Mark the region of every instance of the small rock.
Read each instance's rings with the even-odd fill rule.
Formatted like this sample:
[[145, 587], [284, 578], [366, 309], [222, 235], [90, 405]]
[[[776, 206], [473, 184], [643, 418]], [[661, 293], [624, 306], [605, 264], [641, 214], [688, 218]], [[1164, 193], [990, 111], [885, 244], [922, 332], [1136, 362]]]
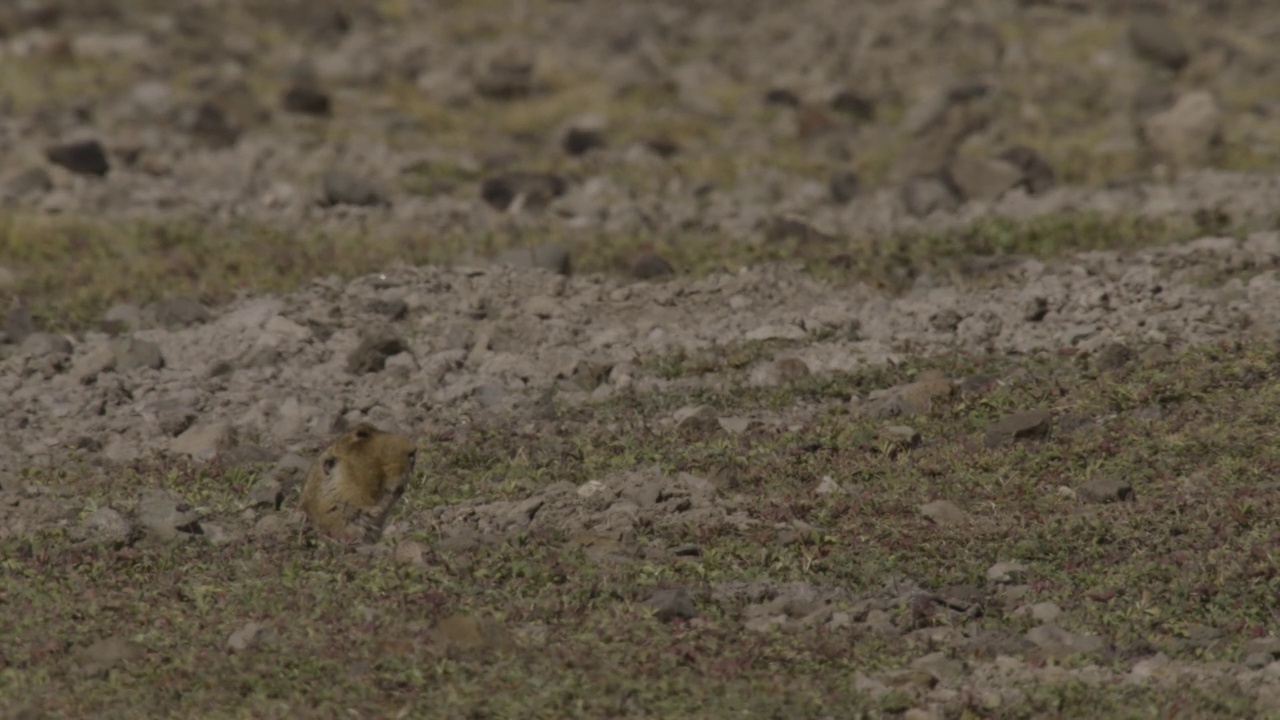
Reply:
[[819, 230], [808, 223], [792, 217], [779, 216], [769, 219], [764, 226], [764, 238], [767, 243], [775, 244], [790, 241], [795, 241], [801, 244], [830, 244], [836, 242], [836, 237]]
[[1095, 366], [1101, 371], [1112, 371], [1120, 369], [1129, 363], [1134, 357], [1134, 352], [1124, 344], [1117, 342], [1110, 342], [1098, 351], [1095, 357]]
[[8, 178], [4, 185], [4, 194], [13, 198], [22, 198], [30, 195], [46, 193], [53, 188], [53, 182], [48, 172], [43, 167], [32, 167], [17, 173]]
[[174, 437], [186, 431], [196, 419], [198, 415], [190, 402], [177, 397], [171, 397], [148, 403], [142, 410], [142, 416], [155, 425], [165, 437]]
[[1247, 655], [1258, 655], [1265, 656], [1269, 661], [1273, 660], [1280, 659], [1280, 637], [1272, 636], [1251, 639], [1244, 643], [1243, 652]]
[[708, 405], [701, 405], [682, 408], [676, 411], [673, 416], [678, 430], [710, 433], [719, 430], [718, 415], [714, 408]]
[[949, 398], [954, 392], [954, 384], [941, 372], [931, 370], [920, 373], [915, 381], [871, 393], [866, 403], [860, 410], [862, 415], [884, 420], [900, 417], [908, 417], [931, 412], [935, 402]]
[[845, 494], [845, 490], [829, 475], [824, 475], [820, 481], [814, 492], [819, 495]]
[[96, 140], [82, 140], [48, 147], [45, 152], [46, 159], [50, 162], [77, 174], [96, 176], [101, 177], [107, 174], [110, 168], [106, 153], [102, 145]]
[[380, 183], [342, 170], [332, 169], [323, 173], [320, 180], [320, 205], [328, 207], [338, 205], [370, 206], [388, 205], [387, 193]]
[[130, 337], [118, 338], [112, 342], [112, 347], [115, 357], [115, 366], [121, 373], [136, 369], [145, 369], [158, 370], [164, 367], [164, 360], [159, 347], [156, 343], [137, 339]]
[[662, 136], [647, 138], [643, 143], [643, 147], [647, 148], [651, 152], [661, 158], [669, 158], [680, 152], [680, 145], [674, 140], [668, 137]]
[[1014, 146], [999, 155], [1000, 159], [1018, 168], [1021, 174], [1021, 180], [1019, 184], [1031, 195], [1039, 195], [1052, 189], [1056, 184], [1056, 174], [1052, 167], [1036, 151], [1024, 146]]
[[1182, 69], [1189, 62], [1190, 54], [1187, 43], [1170, 22], [1165, 12], [1144, 9], [1135, 13], [1131, 20], [1128, 30], [1128, 37], [1135, 51], [1145, 59], [1174, 71]]
[[524, 305], [525, 312], [538, 318], [545, 319], [560, 316], [563, 312], [561, 303], [554, 298], [544, 295], [536, 295], [527, 299]]
[[1168, 110], [1151, 115], [1142, 124], [1142, 137], [1161, 160], [1179, 167], [1207, 164], [1221, 147], [1223, 138], [1222, 114], [1213, 95], [1207, 91], [1194, 91], [1183, 94]]
[[257, 621], [250, 621], [238, 629], [232, 632], [227, 641], [227, 649], [233, 653], [240, 653], [252, 648], [270, 645], [276, 643], [277, 635], [274, 630], [264, 624]]
[[785, 88], [772, 88], [765, 92], [763, 100], [765, 105], [793, 108], [799, 107], [801, 103], [800, 97], [792, 90]]
[[686, 588], [676, 588], [672, 589], [657, 590], [644, 601], [644, 605], [653, 609], [658, 620], [662, 622], [668, 622], [675, 619], [691, 619], [697, 616], [697, 609], [690, 593]]
[[200, 524], [201, 533], [205, 541], [214, 546], [224, 546], [239, 542], [243, 539], [243, 533], [229, 530], [220, 523], [202, 521]]
[[498, 622], [469, 615], [456, 615], [443, 619], [432, 629], [431, 636], [435, 648], [448, 652], [499, 651], [509, 651], [515, 647], [515, 642], [509, 631]]
[[1052, 412], [1046, 409], [1037, 409], [1008, 415], [995, 422], [987, 431], [985, 437], [985, 444], [989, 449], [1012, 444], [1015, 440], [1046, 437], [1052, 424]]
[[566, 182], [557, 174], [517, 171], [494, 176], [483, 181], [481, 187], [481, 198], [489, 205], [499, 210], [509, 210], [514, 207], [535, 208], [543, 207], [559, 196], [563, 195], [566, 189]]
[[12, 293], [17, 289], [18, 281], [18, 275], [14, 271], [7, 267], [0, 265], [0, 293]]
[[367, 308], [369, 312], [383, 316], [392, 321], [398, 321], [404, 319], [408, 313], [408, 305], [405, 300], [397, 298], [391, 299], [378, 299], [370, 302]]
[[125, 543], [130, 536], [131, 526], [121, 513], [110, 507], [103, 507], [92, 512], [82, 520], [82, 525], [94, 539], [109, 543]]
[[1103, 637], [1079, 635], [1060, 628], [1051, 624], [1045, 624], [1036, 627], [1027, 632], [1026, 638], [1038, 647], [1048, 656], [1053, 658], [1062, 659], [1075, 655], [1093, 653], [1104, 649], [1106, 642]]
[[278, 510], [283, 500], [284, 494], [283, 485], [275, 475], [269, 475], [258, 479], [249, 490], [247, 497], [248, 507], [273, 510]]
[[427, 563], [428, 549], [423, 543], [412, 540], [407, 540], [397, 543], [393, 555], [394, 559], [399, 562], [420, 567], [425, 567]]
[[828, 180], [828, 188], [832, 201], [838, 204], [846, 204], [852, 200], [858, 195], [861, 188], [861, 180], [858, 174], [850, 170], [839, 170], [832, 172]]
[[0, 342], [19, 343], [37, 330], [34, 319], [25, 305], [20, 304], [10, 309], [5, 315], [3, 324], [0, 328]]
[[995, 583], [1007, 585], [1009, 584], [1020, 583], [1025, 579], [1027, 568], [1021, 563], [1014, 561], [1012, 562], [1001, 562], [991, 566], [987, 571], [986, 576], [988, 580]]
[[641, 255], [633, 265], [631, 273], [634, 278], [641, 280], [648, 280], [671, 276], [675, 273], [672, 266], [663, 256], [650, 252]]
[[36, 332], [27, 335], [18, 348], [18, 354], [33, 357], [44, 357], [58, 355], [70, 355], [73, 351], [73, 345], [66, 337], [55, 333]]
[[1036, 296], [1027, 300], [1023, 307], [1023, 319], [1028, 322], [1040, 322], [1047, 316], [1049, 309], [1047, 298]]
[[764, 424], [759, 420], [747, 417], [720, 417], [718, 420], [720, 427], [726, 432], [735, 435], [743, 435], [762, 426]]
[[1003, 160], [961, 155], [954, 160], [949, 170], [950, 176], [961, 197], [967, 200], [994, 201], [1023, 181], [1023, 174], [1017, 167]]
[[328, 116], [331, 112], [331, 101], [329, 95], [323, 91], [308, 85], [295, 85], [285, 90], [281, 97], [281, 107], [288, 112], [316, 116]]
[[888, 445], [891, 450], [911, 449], [919, 446], [922, 439], [920, 433], [912, 427], [899, 425], [883, 427], [878, 434], [879, 439], [882, 444]]
[[153, 308], [156, 321], [168, 329], [176, 329], [206, 322], [210, 316], [209, 310], [195, 298], [174, 298], [158, 302]]
[[233, 427], [227, 422], [212, 422], [191, 427], [170, 442], [169, 452], [179, 455], [187, 455], [197, 460], [210, 460], [234, 446], [236, 434]]
[[944, 333], [955, 332], [963, 318], [956, 310], [949, 308], [943, 308], [931, 315], [929, 321], [931, 326], [935, 331]]
[[606, 147], [606, 142], [602, 130], [591, 128], [579, 128], [575, 127], [566, 131], [562, 143], [565, 152], [573, 156], [581, 156], [592, 150]]
[[524, 98], [532, 94], [535, 89], [533, 60], [518, 52], [512, 52], [492, 59], [479, 75], [474, 80], [474, 88], [477, 94], [490, 100], [509, 101]]
[[1136, 499], [1133, 492], [1131, 484], [1125, 481], [1112, 478], [1097, 478], [1081, 485], [1076, 492], [1077, 497], [1082, 501], [1088, 503], [1106, 503], [1132, 501]]
[[572, 273], [570, 252], [562, 246], [553, 244], [538, 245], [508, 249], [498, 254], [493, 260], [494, 264], [516, 267], [542, 268], [566, 276]]
[[934, 652], [913, 660], [911, 664], [911, 668], [927, 671], [940, 681], [945, 680], [953, 680], [962, 676], [966, 668], [965, 661], [949, 657], [945, 652]]
[[139, 660], [144, 657], [145, 651], [141, 646], [125, 638], [117, 636], [97, 641], [77, 652], [75, 658], [77, 674], [85, 677], [98, 678], [105, 676], [108, 672], [122, 664]]
[[800, 381], [808, 377], [811, 373], [807, 364], [799, 358], [793, 357], [785, 357], [758, 366], [752, 370], [749, 379], [749, 384], [759, 387], [769, 387], [785, 385]]
[[1056, 603], [1050, 602], [1040, 602], [1028, 607], [1028, 615], [1034, 620], [1041, 623], [1049, 623], [1054, 621], [1061, 616], [1063, 611]]
[[144, 326], [146, 320], [153, 314], [144, 312], [139, 306], [129, 303], [117, 303], [107, 310], [103, 317], [103, 323], [104, 331], [114, 334], [140, 329]]
[[255, 524], [251, 534], [255, 539], [264, 539], [279, 538], [284, 536], [291, 531], [290, 522], [281, 514], [274, 513], [262, 516]]
[[185, 111], [179, 125], [199, 143], [213, 149], [227, 148], [235, 144], [244, 129], [231, 120], [221, 106], [211, 101], [204, 101]]
[[955, 525], [966, 521], [970, 517], [967, 513], [954, 503], [946, 500], [939, 500], [924, 504], [920, 508], [921, 514], [938, 525]]
[[859, 121], [866, 122], [873, 120], [875, 116], [875, 105], [873, 101], [855, 92], [848, 90], [841, 90], [834, 94], [829, 101], [829, 107], [834, 111], [846, 114]]
[[902, 190], [902, 199], [909, 214], [915, 217], [926, 217], [937, 211], [951, 212], [959, 207], [959, 199], [947, 184], [936, 178], [923, 177], [909, 180]]
[[389, 335], [375, 335], [366, 338], [348, 355], [347, 368], [349, 373], [358, 375], [379, 372], [385, 368], [387, 359], [392, 356], [409, 350], [408, 344], [400, 337]]
[[162, 540], [174, 540], [181, 534], [200, 534], [199, 515], [192, 507], [179, 499], [166, 490], [148, 487], [141, 492], [136, 513], [138, 523], [151, 537]]

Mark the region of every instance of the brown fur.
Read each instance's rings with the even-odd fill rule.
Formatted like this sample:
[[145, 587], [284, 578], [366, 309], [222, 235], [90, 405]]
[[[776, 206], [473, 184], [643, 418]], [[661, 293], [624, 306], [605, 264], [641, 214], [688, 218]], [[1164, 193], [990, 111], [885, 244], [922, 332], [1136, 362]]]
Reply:
[[381, 431], [369, 423], [361, 423], [342, 435], [324, 450], [309, 469], [300, 502], [301, 508], [313, 525], [321, 531], [337, 538], [372, 543], [379, 539], [391, 510], [406, 490], [412, 476], [416, 452], [415, 443], [407, 437]]

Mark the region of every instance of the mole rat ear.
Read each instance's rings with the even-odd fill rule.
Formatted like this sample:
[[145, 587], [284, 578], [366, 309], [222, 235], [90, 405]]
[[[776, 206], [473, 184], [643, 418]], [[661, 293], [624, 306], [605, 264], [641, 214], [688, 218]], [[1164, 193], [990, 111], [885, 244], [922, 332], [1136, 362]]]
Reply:
[[326, 476], [330, 475], [336, 465], [336, 459], [332, 457], [329, 457], [324, 459], [322, 466], [323, 471]]
[[356, 439], [361, 441], [369, 439], [372, 435], [374, 431], [373, 427], [367, 424], [362, 424], [356, 428], [355, 433]]

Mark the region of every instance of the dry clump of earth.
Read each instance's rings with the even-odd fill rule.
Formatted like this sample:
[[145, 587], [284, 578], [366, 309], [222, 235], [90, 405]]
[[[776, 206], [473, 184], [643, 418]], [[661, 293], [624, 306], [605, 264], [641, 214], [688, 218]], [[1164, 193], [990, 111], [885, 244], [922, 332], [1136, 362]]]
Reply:
[[[831, 638], [885, 650], [895, 662], [851, 673], [852, 692], [883, 713], [919, 719], [1042, 705], [1027, 685], [1178, 691], [1225, 686], [1260, 713], [1280, 709], [1280, 629], [1264, 607], [1235, 608], [1240, 617], [1160, 628], [1160, 647], [1136, 637], [1139, 620], [1099, 620], [1092, 609], [1120, 597], [1154, 618], [1142, 588], [1093, 587], [1083, 599], [1037, 599], [1063, 568], [1018, 559], [1016, 542], [974, 559], [982, 576], [947, 585], [889, 570], [871, 579], [815, 572], [831, 555], [905, 540], [875, 534], [875, 513], [954, 543], [1003, 531], [979, 490], [881, 499], [884, 475], [806, 476], [803, 503], [752, 474], [742, 459], [755, 452], [794, 459], [853, 452], [858, 463], [956, 463], [942, 445], [985, 459], [1088, 440], [1109, 422], [1162, 423], [1218, 386], [1146, 391], [1138, 377], [1220, 348], [1245, 368], [1231, 378], [1267, 398], [1266, 368], [1243, 348], [1271, 347], [1280, 335], [1277, 101], [1279, 20], [1256, 4], [902, 3], [678, 3], [528, 2], [439, 8], [419, 3], [126, 2], [85, 5], [39, 0], [0, 9], [0, 61], [19, 69], [0, 78], [0, 197], [6, 218], [90, 218], [94, 222], [200, 223], [211, 235], [245, 224], [275, 229], [300, 243], [329, 232], [427, 245], [446, 237], [461, 243], [446, 263], [392, 265], [352, 280], [318, 275], [283, 293], [248, 289], [226, 302], [191, 296], [114, 303], [87, 327], [44, 327], [23, 293], [31, 240], [6, 229], [0, 288], [13, 299], [0, 334], [0, 539], [38, 565], [37, 537], [73, 556], [106, 546], [130, 564], [149, 553], [234, 553], [253, 548], [283, 560], [330, 551], [303, 538], [297, 491], [322, 440], [365, 422], [413, 437], [431, 457], [379, 542], [333, 561], [343, 568], [457, 579], [512, 548], [534, 547], [551, 583], [569, 582], [560, 553], [581, 557], [580, 571], [619, 586], [583, 602], [650, 612], [656, 627], [729, 634], [744, 648], [782, 636], [818, 658]], [[1083, 214], [1187, 222], [1188, 241], [1078, 253], [1039, 247], [965, 258], [955, 273], [920, 267], [892, 294], [874, 281], [835, 282], [790, 262], [736, 263], [746, 249], [793, 244], [808, 260], [857, 264], [849, 241]], [[373, 656], [484, 662], [566, 636], [549, 604], [546, 618], [512, 601], [508, 623], [478, 617], [494, 596], [457, 588], [391, 633]], [[1034, 512], [1122, 520], [1210, 485], [1099, 474], [1067, 479], [1050, 466]], [[0, 687], [46, 662], [90, 680], [153, 662], [164, 644], [140, 631], [0, 653]], [[300, 639], [272, 617], [238, 617], [224, 647], [232, 655], [297, 651]], [[1076, 408], [1080, 384], [1133, 381], [1105, 413]], [[672, 260], [675, 245], [725, 263], [696, 273]], [[829, 502], [859, 516], [855, 533], [814, 506]], [[732, 555], [734, 572], [687, 570]], [[353, 678], [387, 669], [352, 659]], [[383, 615], [362, 604], [365, 628]], [[1275, 488], [1249, 497], [1268, 508]], [[867, 429], [851, 440], [831, 427]]]

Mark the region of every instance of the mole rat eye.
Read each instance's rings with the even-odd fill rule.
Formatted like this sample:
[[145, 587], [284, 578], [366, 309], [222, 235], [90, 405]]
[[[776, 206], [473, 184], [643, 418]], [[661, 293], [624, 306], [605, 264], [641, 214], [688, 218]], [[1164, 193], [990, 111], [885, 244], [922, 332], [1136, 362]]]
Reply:
[[326, 475], [330, 474], [336, 465], [336, 458], [329, 457], [323, 461], [322, 466], [323, 470]]

